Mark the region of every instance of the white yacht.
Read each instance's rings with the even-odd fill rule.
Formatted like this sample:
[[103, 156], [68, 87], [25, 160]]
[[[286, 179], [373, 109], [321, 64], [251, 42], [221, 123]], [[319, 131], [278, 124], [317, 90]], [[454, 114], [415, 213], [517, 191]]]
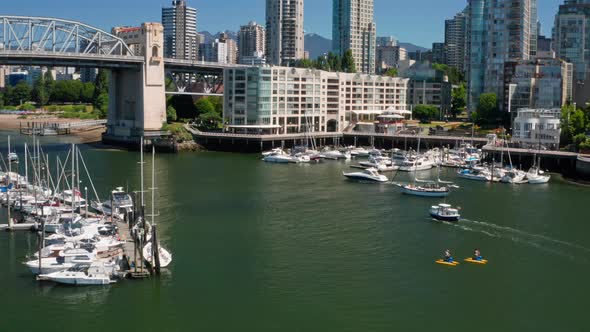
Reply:
[[399, 168], [400, 171], [409, 172], [428, 170], [432, 169], [435, 165], [434, 161], [430, 158], [426, 156], [410, 158], [402, 164]]
[[550, 175], [545, 175], [545, 173], [535, 166], [533, 166], [526, 174], [526, 178], [530, 184], [545, 184], [549, 182], [551, 177]]
[[111, 279], [114, 269], [114, 265], [108, 265], [102, 262], [94, 262], [89, 265], [87, 264], [78, 264], [65, 270], [46, 274], [39, 275], [39, 280], [44, 280], [64, 284], [81, 286], [94, 285], [107, 285], [115, 282]]
[[[39, 265], [39, 259], [35, 259], [24, 263], [34, 275], [41, 274], [47, 274], [65, 270], [79, 264], [90, 264], [95, 261], [95, 255], [84, 249], [67, 249], [61, 252], [60, 252], [58, 257], [51, 257], [41, 258], [41, 261]], [[38, 268], [40, 264], [41, 269]]]
[[118, 187], [111, 192], [111, 197], [110, 197], [102, 203], [94, 202], [91, 203], [92, 208], [105, 215], [110, 216], [114, 210], [115, 215], [121, 219], [123, 218], [123, 214], [127, 212], [132, 210], [133, 206], [133, 200], [130, 194], [124, 191], [122, 187]]
[[[167, 250], [160, 245], [158, 249], [159, 249], [159, 255], [160, 267], [165, 268], [171, 263], [172, 259], [172, 254]], [[143, 252], [144, 259], [151, 265], [154, 265], [153, 257], [152, 252], [152, 242], [148, 242], [144, 247], [142, 252]]]
[[345, 160], [351, 159], [351, 155], [350, 152], [347, 152], [343, 153], [337, 150], [331, 150], [322, 153], [323, 158], [333, 160], [347, 159]]
[[285, 154], [283, 150], [284, 149], [279, 148], [275, 148], [269, 151], [266, 151], [262, 152], [262, 156], [265, 157], [270, 156], [272, 154]]
[[457, 172], [458, 177], [470, 180], [481, 181], [489, 181], [491, 180], [491, 176], [490, 172], [484, 169], [472, 168], [468, 169], [462, 169]]
[[525, 181], [526, 175], [526, 173], [520, 170], [516, 169], [511, 169], [504, 173], [504, 175], [500, 180], [500, 182], [504, 183], [517, 184], [527, 182]]
[[86, 206], [86, 201], [78, 190], [75, 191], [75, 198], [71, 191], [73, 190], [64, 190], [60, 198], [64, 204], [71, 206], [73, 206], [75, 200], [75, 204], [74, 208], [85, 208]]
[[347, 177], [349, 179], [357, 180], [362, 181], [381, 182], [381, 183], [389, 181], [387, 177], [378, 173], [377, 169], [373, 168], [369, 168], [364, 170], [360, 172], [346, 173], [343, 172], [343, 176]]
[[297, 159], [289, 155], [282, 153], [272, 153], [272, 154], [265, 156], [262, 160], [266, 162], [275, 163], [284, 163], [282, 164], [291, 163], [297, 163]]

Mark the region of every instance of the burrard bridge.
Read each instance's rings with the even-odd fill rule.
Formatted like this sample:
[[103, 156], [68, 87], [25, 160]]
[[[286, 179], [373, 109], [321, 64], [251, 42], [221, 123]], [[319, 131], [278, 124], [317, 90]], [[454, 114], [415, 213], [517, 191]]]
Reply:
[[[125, 142], [135, 142], [142, 136], [152, 136], [158, 133], [166, 119], [166, 94], [215, 94], [222, 83], [225, 64], [197, 62], [163, 58], [164, 41], [162, 24], [158, 23], [144, 23], [136, 30], [132, 43], [95, 27], [78, 22], [54, 18], [11, 16], [0, 16], [0, 65], [93, 68], [101, 68], [110, 70], [109, 103], [109, 112], [106, 139]], [[165, 82], [167, 76], [175, 81], [175, 91], [166, 91]], [[200, 86], [199, 92], [194, 92], [193, 86]]]

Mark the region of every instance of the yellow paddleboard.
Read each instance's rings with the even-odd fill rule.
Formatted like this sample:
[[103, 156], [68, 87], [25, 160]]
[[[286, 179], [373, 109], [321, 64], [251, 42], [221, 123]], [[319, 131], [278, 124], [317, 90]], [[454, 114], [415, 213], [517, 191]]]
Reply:
[[455, 261], [451, 262], [447, 262], [441, 259], [440, 259], [436, 261], [435, 262], [435, 263], [443, 265], [454, 266], [456, 266], [460, 264], [459, 262]]
[[488, 263], [488, 261], [486, 260], [475, 260], [472, 258], [467, 258], [463, 261], [475, 264], [479, 264], [484, 265]]

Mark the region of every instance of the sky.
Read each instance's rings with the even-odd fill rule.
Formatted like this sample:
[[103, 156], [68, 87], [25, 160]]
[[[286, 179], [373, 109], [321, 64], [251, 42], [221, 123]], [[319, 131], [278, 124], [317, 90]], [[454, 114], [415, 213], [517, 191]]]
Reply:
[[[171, 5], [172, 0], [17, 0], [1, 0], [0, 12], [4, 15], [21, 15], [55, 17], [74, 20], [108, 30], [113, 26], [138, 25], [143, 22], [161, 22], [161, 8]], [[465, 7], [467, 0], [375, 0], [375, 19], [379, 36], [395, 36], [399, 41], [409, 42], [429, 48], [432, 43], [444, 41], [444, 20], [452, 17]], [[265, 0], [187, 0], [189, 5], [198, 9], [198, 30], [214, 32], [227, 30], [238, 31], [240, 26], [252, 20], [263, 23], [265, 15]], [[305, 0], [305, 33], [316, 33], [331, 39], [332, 0]], [[544, 35], [550, 35], [555, 13], [563, 0], [538, 0], [539, 17]]]

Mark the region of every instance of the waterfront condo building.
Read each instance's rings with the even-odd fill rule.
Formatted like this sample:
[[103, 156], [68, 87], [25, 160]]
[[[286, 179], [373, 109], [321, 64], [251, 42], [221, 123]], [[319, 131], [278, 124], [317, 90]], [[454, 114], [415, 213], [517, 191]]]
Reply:
[[305, 53], [304, 46], [304, 32], [303, 28], [304, 20], [304, 5], [303, 0], [266, 0], [266, 46], [267, 62], [274, 65], [290, 65], [303, 58]]
[[374, 74], [376, 62], [376, 26], [374, 20], [374, 5], [373, 0], [333, 0], [333, 23], [332, 36], [334, 52], [342, 57], [347, 51], [351, 50], [353, 55], [357, 72], [368, 74]]
[[553, 45], [555, 56], [573, 64], [574, 85], [573, 98], [579, 105], [582, 105], [590, 99], [590, 77], [588, 74], [590, 67], [590, 1], [586, 0], [567, 0], [560, 7], [555, 19], [555, 23], [553, 33]]
[[560, 108], [572, 99], [572, 65], [560, 59], [538, 59], [532, 60], [527, 60], [515, 62], [505, 62], [505, 77], [506, 81], [505, 90], [506, 99], [504, 101], [506, 109], [515, 112], [520, 108], [543, 109], [549, 109]]
[[249, 59], [253, 56], [260, 53], [265, 54], [265, 42], [266, 34], [264, 26], [260, 25], [253, 21], [250, 21], [247, 25], [241, 26], [238, 37], [239, 62], [243, 63], [242, 59], [246, 57]]
[[517, 116], [514, 120], [513, 127], [513, 134], [512, 141], [524, 148], [540, 149], [542, 147], [552, 150], [559, 149], [561, 130], [561, 108], [549, 109], [532, 109], [524, 108], [518, 110]]
[[468, 29], [468, 69], [467, 73], [468, 89], [468, 107], [470, 111], [474, 110], [481, 94], [485, 92], [495, 93], [500, 101], [504, 99], [504, 62], [511, 61], [527, 60], [536, 53], [537, 29], [537, 21], [536, 0], [496, 0], [492, 1], [480, 0], [469, 0], [467, 25]]
[[164, 27], [164, 57], [187, 60], [198, 60], [198, 52], [199, 42], [197, 34], [197, 11], [195, 8], [187, 7], [185, 0], [173, 0], [172, 7], [162, 8], [162, 23]]
[[316, 132], [340, 132], [354, 127], [359, 119], [370, 117], [388, 110], [407, 111], [406, 98], [409, 79], [362, 74], [329, 72], [313, 69], [265, 66], [261, 67], [227, 68], [224, 73], [225, 90], [224, 109], [224, 117], [229, 129], [235, 132], [245, 133], [278, 134], [300, 133], [308, 130]]

